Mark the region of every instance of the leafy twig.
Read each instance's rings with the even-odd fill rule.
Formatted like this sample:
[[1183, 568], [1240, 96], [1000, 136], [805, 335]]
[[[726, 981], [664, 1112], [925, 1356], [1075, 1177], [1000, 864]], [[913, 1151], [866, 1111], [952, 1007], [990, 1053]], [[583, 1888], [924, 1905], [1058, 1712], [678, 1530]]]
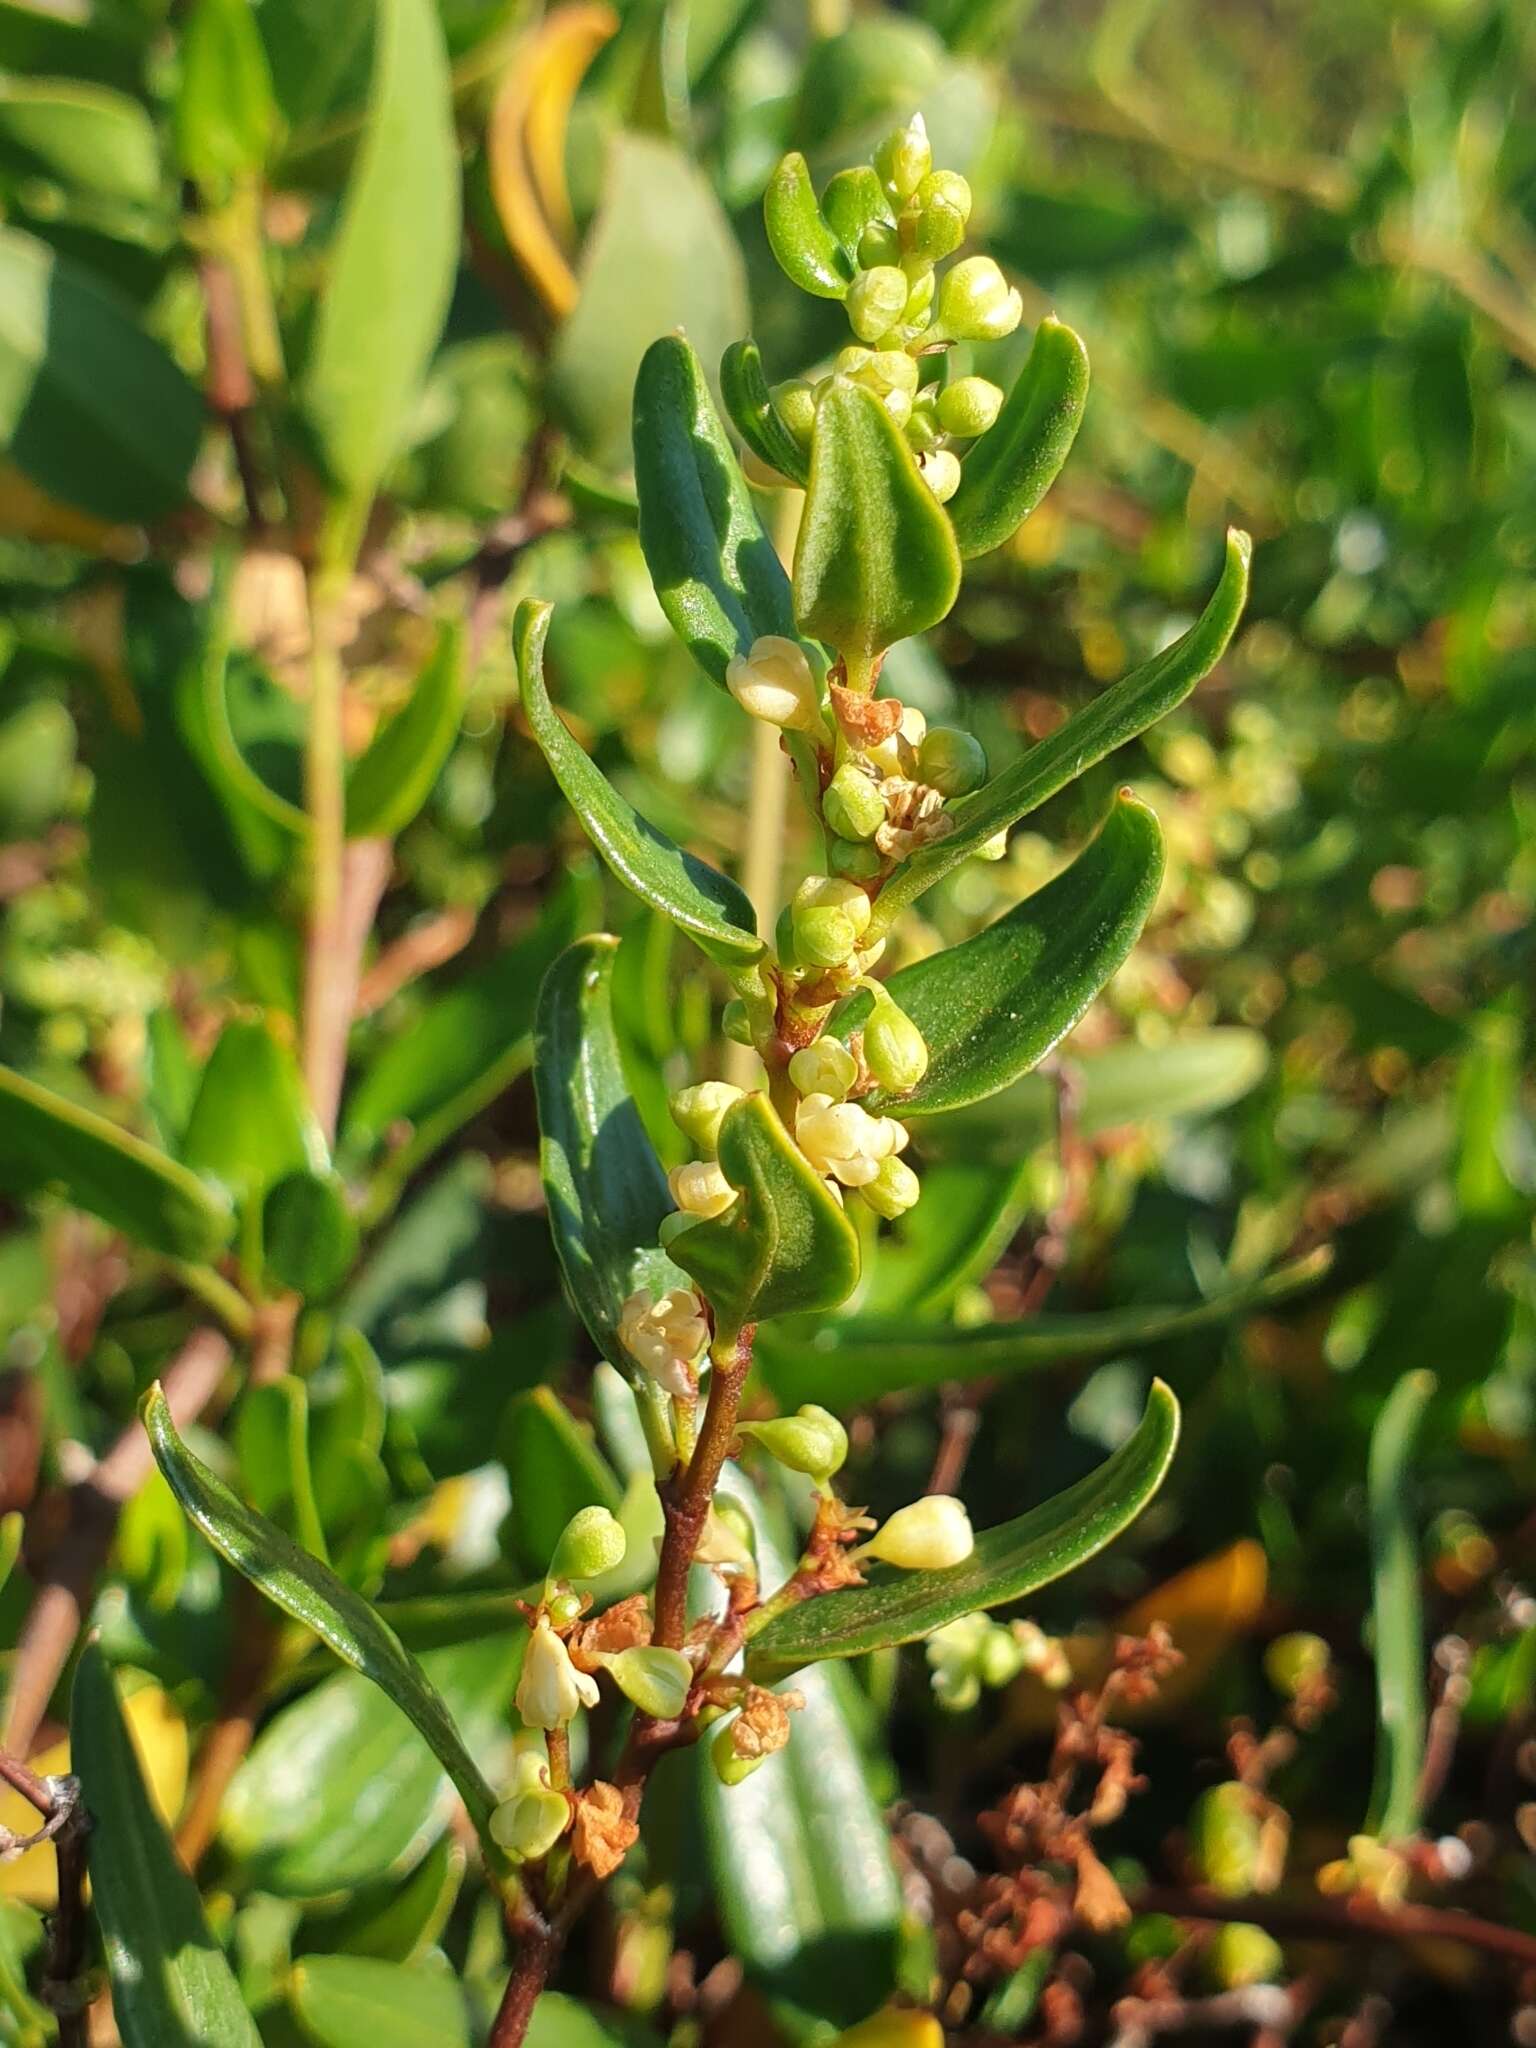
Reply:
[[35, 1808], [45, 1824], [31, 1837], [10, 1845], [17, 1850], [50, 1840], [54, 1845], [58, 1875], [58, 1903], [50, 1917], [40, 1996], [57, 2018], [59, 2048], [88, 2048], [87, 1999], [81, 1981], [85, 1966], [88, 1919], [84, 1899], [87, 1865], [85, 1844], [90, 1824], [75, 1777], [42, 1778], [10, 1754], [0, 1753], [0, 1776]]

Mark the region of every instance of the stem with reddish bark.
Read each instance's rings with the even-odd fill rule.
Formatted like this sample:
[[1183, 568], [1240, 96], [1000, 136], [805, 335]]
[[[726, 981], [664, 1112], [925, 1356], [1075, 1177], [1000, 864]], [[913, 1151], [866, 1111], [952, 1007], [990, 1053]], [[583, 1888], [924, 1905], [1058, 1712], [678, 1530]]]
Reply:
[[41, 1984], [42, 1995], [57, 2019], [59, 2048], [88, 2048], [88, 2017], [80, 1983], [86, 1963], [88, 1925], [84, 1896], [87, 1873], [86, 1839], [90, 1826], [77, 1779], [44, 1780], [12, 1756], [0, 1752], [0, 1777], [34, 1806], [45, 1825], [28, 1843], [50, 1839], [55, 1849], [58, 1878], [58, 1901], [48, 1920], [48, 1937]]

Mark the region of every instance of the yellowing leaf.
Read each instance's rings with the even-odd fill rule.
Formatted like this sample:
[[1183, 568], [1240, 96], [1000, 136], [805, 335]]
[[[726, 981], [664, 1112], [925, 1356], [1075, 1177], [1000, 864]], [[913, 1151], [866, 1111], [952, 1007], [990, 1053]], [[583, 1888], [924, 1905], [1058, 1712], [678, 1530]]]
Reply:
[[943, 2034], [939, 2022], [930, 2014], [907, 2011], [891, 2011], [878, 2014], [838, 2036], [831, 2048], [943, 2048]]

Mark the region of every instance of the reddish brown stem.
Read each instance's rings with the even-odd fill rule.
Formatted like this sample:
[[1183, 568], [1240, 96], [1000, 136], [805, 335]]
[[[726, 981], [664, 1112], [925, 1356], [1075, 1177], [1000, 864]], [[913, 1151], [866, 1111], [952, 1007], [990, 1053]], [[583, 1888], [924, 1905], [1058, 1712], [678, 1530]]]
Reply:
[[691, 1460], [684, 1473], [664, 1490], [665, 1528], [654, 1595], [654, 1642], [661, 1647], [681, 1649], [686, 1634], [688, 1576], [725, 1460], [734, 1437], [741, 1394], [751, 1364], [754, 1326], [749, 1324], [738, 1333], [728, 1358], [715, 1358], [705, 1415]]
[[536, 1920], [523, 1919], [509, 1929], [517, 1943], [511, 1974], [487, 2042], [487, 2048], [522, 2048], [538, 1997], [542, 1994], [558, 1954], [559, 1938], [542, 1916]]
[[45, 1823], [39, 1837], [53, 1841], [58, 1871], [58, 1902], [48, 1921], [48, 1939], [43, 1967], [42, 1992], [57, 2016], [59, 2048], [88, 2048], [88, 2019], [80, 1982], [85, 1968], [87, 1925], [84, 1891], [87, 1873], [86, 1840], [90, 1825], [75, 1778], [46, 1782], [16, 1758], [0, 1752], [0, 1776], [35, 1808]]
[[1432, 1939], [1459, 1943], [1528, 1967], [1536, 1967], [1536, 1935], [1455, 1910], [1413, 1904], [1386, 1908], [1360, 1896], [1342, 1905], [1286, 1902], [1265, 1895], [1231, 1898], [1202, 1890], [1147, 1887], [1130, 1896], [1135, 1913], [1157, 1913], [1180, 1919], [1257, 1924], [1284, 1938], [1345, 1940], [1371, 1938], [1399, 1941]]
[[391, 870], [392, 843], [384, 838], [348, 841], [343, 857], [341, 892], [334, 916], [315, 920], [310, 931], [305, 996], [303, 1067], [313, 1109], [328, 1139], [334, 1133], [346, 1061], [348, 1035], [356, 1007], [362, 957]]

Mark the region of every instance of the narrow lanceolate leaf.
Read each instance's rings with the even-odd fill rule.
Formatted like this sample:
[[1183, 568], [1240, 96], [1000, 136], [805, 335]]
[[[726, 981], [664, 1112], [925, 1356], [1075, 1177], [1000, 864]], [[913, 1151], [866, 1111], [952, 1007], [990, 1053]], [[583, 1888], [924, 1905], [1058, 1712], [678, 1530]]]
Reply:
[[1018, 1518], [980, 1534], [969, 1559], [945, 1570], [895, 1573], [878, 1583], [809, 1600], [770, 1623], [749, 1647], [749, 1671], [757, 1677], [778, 1677], [825, 1658], [845, 1658], [919, 1639], [963, 1615], [1024, 1598], [1081, 1565], [1124, 1531], [1157, 1493], [1172, 1460], [1179, 1431], [1179, 1407], [1169, 1387], [1154, 1380], [1145, 1413], [1135, 1432], [1103, 1465], [1058, 1496]]
[[1039, 326], [1027, 361], [994, 424], [965, 457], [960, 484], [947, 508], [962, 555], [969, 558], [1002, 546], [1037, 507], [1062, 468], [1082, 420], [1090, 380], [1086, 348], [1073, 330], [1050, 317]]
[[1140, 734], [1183, 701], [1220, 658], [1233, 636], [1246, 600], [1251, 542], [1246, 534], [1233, 530], [1228, 535], [1224, 570], [1214, 594], [1198, 620], [1180, 639], [1109, 688], [956, 810], [957, 829], [950, 837], [920, 851], [896, 871], [877, 899], [871, 924], [873, 936], [884, 935], [898, 914], [994, 836], [1027, 815], [1094, 764]]
[[[1165, 865], [1162, 836], [1154, 812], [1128, 792], [1122, 791], [1099, 834], [1063, 873], [974, 938], [902, 970], [889, 980], [890, 994], [924, 1034], [930, 1053], [929, 1067], [914, 1091], [896, 1098], [881, 1090], [867, 1100], [869, 1108], [899, 1108], [903, 1117], [955, 1109], [994, 1094], [1027, 1073], [1070, 1030], [1126, 958], [1156, 901]], [[843, 1032], [858, 1028], [870, 1008], [866, 994], [840, 1020]]]
[[447, 63], [437, 11], [428, 0], [378, 0], [372, 77], [363, 140], [350, 177], [303, 381], [303, 402], [334, 484], [354, 505], [370, 496], [402, 441], [447, 312], [459, 246], [459, 172]]
[[396, 1636], [365, 1599], [246, 1504], [193, 1455], [177, 1434], [164, 1393], [157, 1382], [145, 1397], [141, 1413], [157, 1462], [189, 1518], [211, 1545], [270, 1601], [318, 1635], [337, 1655], [381, 1688], [413, 1723], [449, 1775], [488, 1854], [500, 1858], [488, 1836], [489, 1820], [498, 1800], [469, 1753], [440, 1694]]
[[767, 236], [775, 258], [786, 275], [804, 291], [823, 298], [844, 299], [855, 271], [838, 237], [820, 211], [805, 156], [794, 151], [783, 158], [772, 175], [764, 196], [764, 217]]
[[795, 611], [801, 630], [830, 644], [845, 659], [852, 684], [866, 686], [874, 658], [895, 642], [928, 629], [948, 614], [959, 591], [960, 557], [948, 516], [924, 481], [910, 447], [888, 411], [870, 390], [838, 377], [818, 403], [807, 493], [795, 554], [793, 587]]
[[621, 881], [646, 903], [686, 932], [706, 955], [726, 967], [747, 965], [763, 953], [750, 902], [735, 883], [684, 851], [646, 821], [615, 791], [570, 733], [550, 703], [543, 675], [543, 651], [553, 607], [530, 601], [520, 606], [514, 620], [514, 643], [525, 715], [561, 787], [600, 854]]
[[1017, 1321], [960, 1328], [942, 1324], [914, 1327], [911, 1317], [862, 1316], [828, 1325], [802, 1341], [781, 1340], [777, 1331], [763, 1332], [756, 1346], [756, 1370], [785, 1410], [810, 1400], [845, 1413], [891, 1394], [950, 1383], [1084, 1365], [1184, 1337], [1259, 1310], [1317, 1282], [1330, 1267], [1331, 1252], [1322, 1248], [1255, 1281], [1238, 1284], [1195, 1304], [1131, 1307], [1076, 1314], [1044, 1314]]
[[194, 1261], [209, 1261], [223, 1249], [233, 1230], [233, 1214], [222, 1194], [190, 1170], [98, 1115], [0, 1066], [0, 1183], [21, 1191], [56, 1185], [68, 1200], [167, 1256]]
[[793, 1141], [765, 1094], [753, 1094], [732, 1105], [722, 1121], [718, 1142], [718, 1163], [739, 1199], [719, 1217], [695, 1224], [672, 1242], [674, 1259], [696, 1280], [715, 1309], [717, 1324], [727, 1330], [780, 1315], [831, 1309], [847, 1299], [859, 1279], [858, 1237], [845, 1212]]
[[767, 384], [757, 345], [748, 339], [733, 343], [722, 358], [720, 375], [722, 400], [745, 444], [761, 461], [803, 487], [809, 477], [809, 458], [780, 415]]
[[462, 634], [451, 624], [443, 632], [406, 705], [379, 730], [348, 776], [346, 791], [346, 830], [349, 837], [395, 837], [412, 821], [428, 798], [458, 734], [464, 699]]
[[71, 1706], [71, 1757], [93, 1823], [87, 1846], [94, 1909], [102, 1931], [117, 2029], [125, 2048], [260, 2048], [259, 2037], [223, 1952], [208, 1930], [196, 1888], [177, 1857], [147, 1793], [110, 1671], [98, 1646], [88, 1642], [77, 1667]]
[[263, 169], [276, 136], [277, 111], [270, 68], [250, 0], [195, 0], [180, 41], [181, 75], [173, 115], [173, 131], [181, 169], [215, 201], [241, 180], [253, 177]]
[[1399, 1841], [1415, 1832], [1421, 1817], [1420, 1794], [1426, 1729], [1424, 1632], [1419, 1537], [1412, 1506], [1411, 1463], [1425, 1414], [1437, 1385], [1434, 1374], [1419, 1369], [1403, 1374], [1384, 1403], [1372, 1432], [1367, 1466], [1372, 1563], [1374, 1652], [1377, 1674], [1378, 1716], [1377, 1752], [1368, 1829], [1386, 1841]]
[[634, 392], [633, 437], [641, 544], [659, 602], [670, 623], [712, 680], [723, 686], [729, 660], [764, 635], [795, 635], [794, 614], [788, 577], [762, 527], [738, 463], [712, 403], [698, 357], [686, 341], [670, 335], [653, 343], [642, 360]]

